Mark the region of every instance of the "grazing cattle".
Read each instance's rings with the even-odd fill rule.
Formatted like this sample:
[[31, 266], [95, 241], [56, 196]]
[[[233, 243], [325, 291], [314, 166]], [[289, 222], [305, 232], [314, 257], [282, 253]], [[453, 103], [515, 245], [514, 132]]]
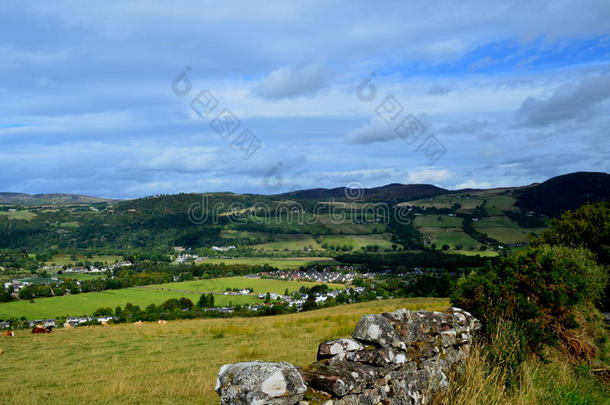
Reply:
[[159, 324], [167, 324], [167, 321], [165, 320], [159, 320]]
[[14, 336], [14, 332], [10, 331], [5, 331], [2, 335], [2, 336], [7, 337], [12, 337]]
[[106, 321], [102, 321], [101, 324], [101, 326], [106, 327], [108, 326], [108, 323]]
[[3, 351], [1, 348], [0, 350], [0, 355], [4, 354], [3, 353]]
[[63, 328], [67, 329], [71, 329], [73, 328], [71, 324], [67, 322], [63, 324]]
[[37, 325], [32, 329], [32, 333], [35, 334], [48, 334], [52, 332], [53, 328], [53, 326], [48, 326], [50, 327], [45, 328], [39, 325]]
[[143, 322], [142, 321], [141, 321], [134, 322], [134, 325], [138, 325], [138, 326], [143, 324]]

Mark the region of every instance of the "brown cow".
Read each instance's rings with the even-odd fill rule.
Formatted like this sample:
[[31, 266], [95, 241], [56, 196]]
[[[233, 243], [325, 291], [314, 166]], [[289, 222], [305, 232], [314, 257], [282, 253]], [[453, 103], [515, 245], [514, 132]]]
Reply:
[[10, 331], [5, 331], [2, 335], [2, 336], [7, 337], [12, 337], [14, 336], [14, 332]]
[[35, 334], [48, 334], [52, 332], [52, 327], [46, 328], [45, 328], [38, 325], [32, 329], [32, 333]]
[[0, 355], [4, 354], [3, 353], [3, 351], [1, 348], [0, 350]]
[[101, 326], [106, 327], [108, 326], [108, 323], [106, 321], [102, 321], [101, 324]]
[[67, 329], [71, 329], [73, 328], [71, 324], [67, 322], [63, 324], [63, 328]]
[[159, 320], [159, 324], [167, 324], [167, 321], [165, 320]]
[[134, 322], [134, 325], [138, 325], [138, 326], [143, 324], [143, 322], [142, 321], [141, 321]]

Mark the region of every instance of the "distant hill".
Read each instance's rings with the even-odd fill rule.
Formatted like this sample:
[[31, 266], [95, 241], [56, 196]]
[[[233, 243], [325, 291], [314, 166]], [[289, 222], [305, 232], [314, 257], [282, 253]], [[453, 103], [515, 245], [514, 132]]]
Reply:
[[389, 200], [402, 201], [406, 201], [420, 198], [436, 196], [442, 194], [448, 193], [451, 191], [428, 184], [419, 184], [405, 185], [396, 183], [392, 183], [381, 187], [357, 189], [349, 189], [342, 187], [329, 189], [321, 188], [302, 190], [281, 194], [278, 196], [295, 199], [310, 200], [317, 200], [333, 198], [339, 200], [345, 200], [351, 197], [366, 201], [385, 201]]
[[610, 174], [599, 172], [577, 172], [552, 178], [544, 182], [525, 189], [518, 198], [517, 206], [527, 210], [532, 210], [553, 217], [557, 217], [567, 210], [573, 210], [588, 202], [606, 201], [610, 201]]
[[21, 193], [0, 192], [0, 204], [30, 205], [47, 204], [66, 204], [91, 203], [111, 201], [111, 200], [98, 197], [87, 196], [83, 195], [54, 193], [55, 194], [38, 194], [32, 195]]

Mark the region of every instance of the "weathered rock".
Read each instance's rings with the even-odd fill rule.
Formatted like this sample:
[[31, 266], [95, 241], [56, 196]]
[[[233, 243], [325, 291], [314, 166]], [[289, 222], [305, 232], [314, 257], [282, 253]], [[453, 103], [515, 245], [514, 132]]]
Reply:
[[330, 358], [337, 355], [343, 355], [348, 352], [353, 352], [361, 350], [365, 347], [358, 342], [352, 339], [337, 339], [324, 342], [320, 344], [318, 349], [317, 358], [319, 360]]
[[226, 405], [293, 405], [298, 403], [307, 389], [299, 372], [294, 366], [288, 363], [268, 363], [255, 361], [253, 362], [238, 363], [222, 366], [219, 373], [215, 389], [221, 398], [221, 404]]
[[399, 343], [394, 329], [388, 319], [380, 315], [375, 314], [373, 315], [366, 315], [362, 317], [353, 332], [351, 337], [364, 343], [369, 343], [378, 345], [380, 347], [387, 347]]
[[323, 360], [306, 367], [300, 372], [307, 385], [317, 390], [327, 392], [335, 396], [341, 397], [351, 393], [360, 392], [368, 386], [372, 386], [379, 378], [379, 370], [374, 367], [347, 361], [336, 362], [331, 364], [328, 360]]
[[354, 362], [362, 363], [384, 368], [385, 367], [392, 367], [395, 359], [394, 351], [390, 348], [384, 348], [378, 349], [374, 347], [367, 347], [360, 351], [350, 352], [345, 355], [345, 359]]
[[[305, 399], [311, 404], [355, 405], [402, 404], [416, 405], [429, 403], [434, 393], [448, 388], [450, 371], [460, 368], [470, 351], [473, 333], [479, 326], [478, 321], [467, 312], [457, 308], [452, 308], [447, 312], [410, 311], [402, 309], [380, 315], [366, 315], [361, 318], [352, 334], [353, 339], [338, 339], [320, 343], [317, 356], [318, 361], [302, 369], [301, 374], [308, 387]], [[232, 376], [230, 381], [225, 385], [234, 398], [248, 397], [253, 392], [260, 392], [256, 384], [244, 377], [244, 383]], [[273, 404], [290, 402], [261, 402], [260, 396], [255, 396], [256, 402], [241, 402], [237, 400], [222, 403], [264, 403]], [[228, 371], [223, 369], [220, 375], [226, 375]], [[242, 385], [232, 388], [232, 384]]]

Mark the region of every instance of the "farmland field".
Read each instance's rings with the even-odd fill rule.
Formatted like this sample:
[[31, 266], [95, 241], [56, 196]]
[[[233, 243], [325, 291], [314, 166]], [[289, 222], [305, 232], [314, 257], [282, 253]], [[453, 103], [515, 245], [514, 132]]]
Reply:
[[287, 361], [297, 365], [304, 365], [314, 361], [318, 344], [329, 337], [348, 337], [362, 315], [389, 311], [399, 308], [437, 310], [443, 310], [449, 307], [448, 299], [428, 298], [375, 301], [295, 314], [270, 317], [172, 321], [165, 325], [146, 323], [140, 326], [125, 324], [67, 330], [59, 329], [48, 335], [33, 335], [28, 331], [17, 331], [14, 338], [0, 340], [4, 352], [0, 366], [0, 379], [3, 383], [2, 402], [25, 404], [57, 400], [64, 404], [94, 403], [99, 404], [138, 404], [143, 403], [166, 404], [217, 404], [218, 400], [214, 387], [218, 370], [223, 364], [250, 360]]
[[88, 261], [92, 263], [98, 261], [102, 263], [108, 264], [112, 264], [118, 261], [119, 262], [123, 260], [123, 256], [113, 255], [93, 255], [89, 258], [85, 256], [79, 255], [76, 256], [77, 260], [72, 260], [71, 255], [65, 254], [54, 255], [56, 256], [46, 262], [49, 265], [54, 264], [60, 266], [73, 264], [79, 262], [83, 262]]
[[457, 212], [468, 212], [483, 204], [489, 215], [501, 215], [503, 210], [516, 210], [515, 204], [516, 198], [504, 194], [504, 189], [479, 191], [463, 194], [441, 195], [433, 197], [416, 200], [398, 204], [400, 206], [417, 206], [423, 208], [449, 208], [456, 204], [460, 204], [461, 208]]
[[480, 243], [471, 237], [459, 228], [443, 228], [423, 227], [419, 229], [426, 237], [430, 238], [431, 242], [436, 244], [440, 248], [442, 244], [446, 244], [453, 248], [454, 248], [458, 245], [462, 245], [467, 251], [471, 247], [478, 249], [480, 245]]
[[0, 211], [0, 215], [7, 216], [8, 219], [17, 220], [21, 220], [30, 221], [37, 216], [36, 215], [36, 214], [27, 210], [19, 210], [15, 211]]
[[[243, 277], [227, 277], [222, 278], [171, 283], [81, 294], [57, 297], [41, 298], [36, 299], [34, 303], [27, 301], [16, 301], [0, 304], [0, 319], [17, 318], [24, 316], [28, 319], [39, 318], [53, 318], [66, 315], [75, 316], [91, 314], [97, 309], [103, 307], [113, 308], [130, 303], [144, 307], [150, 304], [159, 304], [171, 298], [187, 297], [196, 303], [202, 292], [211, 292], [218, 293], [215, 297], [215, 304], [219, 306], [233, 304], [238, 305], [261, 302], [255, 295], [227, 295], [221, 294], [228, 288], [236, 288], [241, 289], [252, 288], [256, 294], [269, 292], [283, 294], [287, 288], [290, 292], [298, 291], [301, 286], [311, 287], [320, 283], [293, 281], [254, 279]], [[332, 288], [344, 288], [339, 284], [328, 284]]]
[[[73, 316], [90, 315], [97, 309], [103, 307], [109, 307], [113, 309], [117, 306], [124, 306], [128, 303], [144, 307], [150, 304], [160, 304], [171, 298], [187, 297], [196, 303], [201, 294], [143, 288], [130, 288], [118, 290], [112, 290], [57, 297], [37, 298], [33, 304], [28, 301], [16, 301], [0, 304], [0, 319], [19, 318], [24, 316], [28, 319], [53, 318], [60, 316]], [[215, 295], [215, 305], [228, 305], [230, 300], [233, 304], [244, 304], [256, 302], [261, 302], [254, 296], [235, 296]]]
[[204, 264], [208, 263], [213, 264], [218, 264], [223, 263], [227, 265], [234, 264], [262, 265], [266, 264], [281, 269], [298, 269], [299, 267], [308, 265], [313, 263], [332, 264], [338, 264], [333, 258], [327, 257], [298, 257], [280, 258], [258, 257], [237, 257], [230, 259], [209, 259], [199, 262], [199, 264]]
[[487, 233], [489, 237], [493, 238], [503, 243], [527, 242], [527, 235], [532, 232], [542, 231], [538, 228], [532, 229], [528, 229], [522, 228], [505, 216], [493, 216], [491, 217], [486, 217], [475, 223], [475, 228], [480, 232]]
[[313, 234], [319, 234], [328, 233], [329, 230], [315, 218], [313, 214], [300, 211], [302, 212], [293, 212], [273, 217], [262, 218], [253, 216], [249, 217], [248, 222], [262, 224], [274, 229], [278, 229], [282, 232], [307, 232]]
[[502, 212], [507, 210], [510, 211], [516, 210], [515, 204], [517, 200], [513, 197], [502, 195], [496, 195], [488, 198], [486, 203], [484, 207], [489, 215], [502, 215]]
[[[289, 281], [269, 279], [258, 279], [243, 277], [227, 277], [221, 278], [170, 283], [150, 286], [151, 287], [175, 290], [193, 291], [200, 292], [222, 292], [229, 288], [236, 288], [241, 289], [252, 288], [255, 293], [264, 293], [269, 292], [283, 294], [287, 288], [290, 292], [298, 291], [301, 286], [310, 287], [320, 284], [311, 282], [299, 281]], [[328, 284], [331, 289], [343, 288], [344, 286], [340, 284]]]
[[355, 223], [350, 219], [346, 219], [338, 223], [332, 219], [329, 215], [316, 215], [318, 221], [328, 227], [332, 232], [337, 234], [341, 233], [346, 234], [359, 234], [382, 233], [386, 231], [387, 227], [385, 224], [377, 224], [373, 223], [359, 224]]
[[462, 218], [458, 217], [451, 217], [447, 215], [420, 215], [416, 216], [413, 222], [416, 227], [428, 227], [451, 228], [457, 228], [461, 227], [463, 222]]
[[391, 234], [387, 233], [385, 234], [350, 235], [338, 235], [322, 236], [320, 241], [329, 245], [340, 246], [352, 246], [356, 250], [368, 245], [378, 245], [380, 249], [388, 249], [392, 247]]
[[310, 247], [314, 250], [319, 250], [320, 248], [318, 244], [310, 234], [276, 234], [275, 237], [276, 241], [255, 245], [253, 247], [258, 249], [283, 251], [284, 250], [302, 250], [305, 248]]

